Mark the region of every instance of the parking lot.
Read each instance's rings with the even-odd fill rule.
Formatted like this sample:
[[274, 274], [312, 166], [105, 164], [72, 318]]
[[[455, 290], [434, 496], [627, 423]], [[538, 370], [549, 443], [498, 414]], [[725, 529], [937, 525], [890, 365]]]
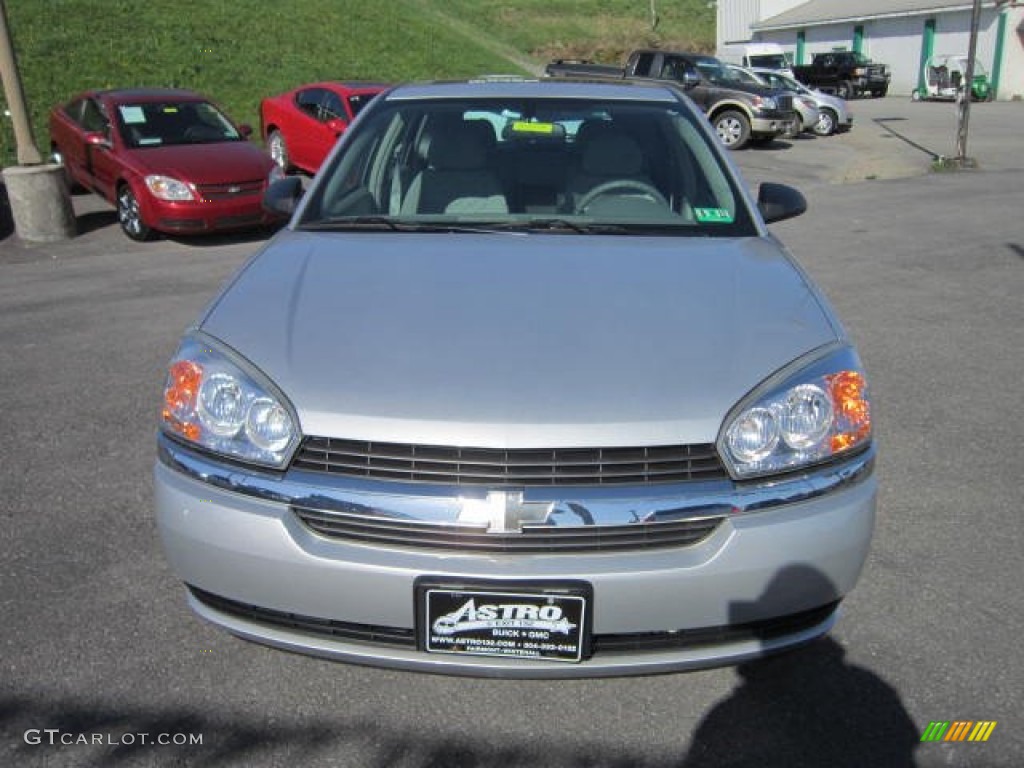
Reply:
[[[798, 651], [733, 668], [642, 678], [552, 682], [448, 678], [343, 665], [263, 648], [214, 630], [190, 615], [182, 588], [163, 560], [153, 521], [151, 483], [157, 408], [166, 363], [183, 329], [262, 240], [260, 236], [132, 243], [119, 232], [112, 210], [88, 196], [75, 197], [81, 235], [47, 247], [22, 244], [8, 230], [0, 244], [0, 540], [2, 684], [0, 688], [0, 765], [326, 765], [419, 768], [454, 766], [639, 768], [677, 766], [1018, 766], [1024, 764], [1022, 570], [1019, 421], [1024, 410], [1024, 229], [1021, 225], [1024, 103], [979, 104], [972, 107], [969, 150], [978, 171], [930, 173], [934, 158], [955, 154], [955, 105], [891, 98], [854, 102], [855, 128], [845, 136], [788, 140], [733, 155], [748, 182], [782, 181], [798, 185], [809, 198], [808, 213], [773, 228], [832, 301], [860, 350], [872, 382], [880, 455], [879, 513], [872, 554], [833, 634]], [[997, 721], [985, 743], [922, 743], [920, 737], [931, 721]]]

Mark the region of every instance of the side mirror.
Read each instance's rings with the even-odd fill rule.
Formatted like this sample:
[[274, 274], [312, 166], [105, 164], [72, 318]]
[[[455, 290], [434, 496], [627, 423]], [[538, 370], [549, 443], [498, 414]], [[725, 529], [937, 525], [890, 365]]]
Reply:
[[340, 118], [332, 118], [325, 123], [327, 129], [339, 136], [347, 129], [348, 123], [344, 120]]
[[253, 134], [253, 130], [252, 126], [246, 123], [243, 123], [238, 126], [239, 133], [247, 139]]
[[795, 217], [804, 213], [808, 207], [804, 195], [795, 188], [783, 184], [768, 182], [760, 184], [757, 201], [758, 208], [765, 222], [771, 223]]
[[277, 180], [268, 185], [262, 199], [262, 208], [271, 213], [289, 216], [294, 212], [303, 194], [302, 181], [300, 177], [292, 176]]
[[91, 146], [108, 149], [112, 148], [112, 143], [106, 134], [102, 132], [90, 132], [85, 134], [84, 138], [86, 143]]
[[685, 89], [690, 89], [699, 84], [700, 78], [697, 72], [690, 69], [688, 69], [683, 72], [681, 83]]

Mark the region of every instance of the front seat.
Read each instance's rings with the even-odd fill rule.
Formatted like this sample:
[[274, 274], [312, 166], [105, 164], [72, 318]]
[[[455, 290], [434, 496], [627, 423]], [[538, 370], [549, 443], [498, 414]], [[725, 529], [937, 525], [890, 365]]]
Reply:
[[587, 136], [583, 137], [579, 167], [567, 182], [567, 200], [574, 210], [578, 209], [580, 201], [585, 199], [591, 190], [612, 181], [636, 181], [653, 187], [654, 183], [645, 172], [643, 151], [633, 138], [608, 124], [589, 131]]
[[442, 213], [473, 214], [508, 213], [508, 204], [497, 174], [492, 165], [493, 154], [484, 133], [476, 126], [461, 122], [454, 125], [445, 125], [445, 129], [429, 137], [425, 151], [426, 167], [413, 178], [403, 199], [401, 210], [403, 214], [431, 214]]

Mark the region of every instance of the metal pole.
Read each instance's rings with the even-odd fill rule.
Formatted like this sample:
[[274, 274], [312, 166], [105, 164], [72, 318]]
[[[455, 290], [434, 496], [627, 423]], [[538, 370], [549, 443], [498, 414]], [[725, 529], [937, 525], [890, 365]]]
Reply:
[[967, 63], [962, 89], [958, 95], [958, 126], [956, 151], [957, 155], [957, 163], [960, 167], [964, 167], [968, 164], [967, 153], [968, 129], [974, 71], [981, 4], [981, 0], [974, 0], [972, 12]]
[[17, 160], [20, 165], [37, 165], [42, 163], [41, 155], [33, 139], [30, 123], [28, 119], [23, 90], [12, 45], [4, 1], [0, 0], [0, 74], [12, 120], [17, 149]]

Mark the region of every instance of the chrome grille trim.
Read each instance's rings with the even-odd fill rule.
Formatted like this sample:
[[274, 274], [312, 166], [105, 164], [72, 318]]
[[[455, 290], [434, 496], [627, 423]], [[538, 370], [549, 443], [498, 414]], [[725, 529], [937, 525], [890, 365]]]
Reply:
[[334, 438], [306, 437], [292, 462], [293, 468], [314, 472], [406, 482], [436, 483], [450, 485], [481, 485], [489, 487], [524, 486], [583, 485], [587, 486], [686, 482], [698, 480], [720, 480], [729, 477], [712, 444], [645, 447], [610, 448], [500, 449], [385, 443]]
[[566, 553], [589, 551], [616, 551], [689, 546], [704, 540], [712, 534], [723, 520], [723, 516], [695, 518], [662, 522], [640, 522], [618, 525], [563, 526], [543, 525], [523, 525], [518, 531], [502, 532], [488, 532], [487, 525], [437, 524], [337, 512], [292, 505], [292, 512], [309, 528], [322, 536], [372, 544], [491, 553]]

